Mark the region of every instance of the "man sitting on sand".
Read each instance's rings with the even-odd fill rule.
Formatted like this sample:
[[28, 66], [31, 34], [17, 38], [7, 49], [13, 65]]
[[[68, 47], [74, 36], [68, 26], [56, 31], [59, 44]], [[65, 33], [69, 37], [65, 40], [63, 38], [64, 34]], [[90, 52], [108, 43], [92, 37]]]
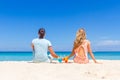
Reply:
[[50, 59], [48, 57], [47, 52], [49, 49], [51, 56], [52, 54], [52, 57], [56, 58], [60, 57], [56, 55], [52, 48], [51, 42], [48, 40], [44, 38], [45, 34], [45, 29], [44, 28], [40, 28], [38, 32], [39, 38], [33, 39], [32, 44], [32, 48], [34, 56], [33, 62], [50, 62]]

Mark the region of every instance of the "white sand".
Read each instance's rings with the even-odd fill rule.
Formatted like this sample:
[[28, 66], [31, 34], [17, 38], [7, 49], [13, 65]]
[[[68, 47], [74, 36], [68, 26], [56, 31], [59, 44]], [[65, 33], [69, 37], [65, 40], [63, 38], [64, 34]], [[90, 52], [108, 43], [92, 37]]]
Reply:
[[109, 60], [101, 60], [102, 64], [96, 64], [92, 62], [94, 61], [90, 61], [90, 63], [86, 64], [78, 64], [74, 63], [71, 61], [73, 63], [57, 63], [59, 62], [51, 63], [38, 63], [22, 62], [23, 61], [17, 62], [13, 62], [15, 61], [9, 62], [11, 61], [7, 62], [6, 61], [0, 62], [0, 80], [120, 80], [120, 60], [111, 61]]

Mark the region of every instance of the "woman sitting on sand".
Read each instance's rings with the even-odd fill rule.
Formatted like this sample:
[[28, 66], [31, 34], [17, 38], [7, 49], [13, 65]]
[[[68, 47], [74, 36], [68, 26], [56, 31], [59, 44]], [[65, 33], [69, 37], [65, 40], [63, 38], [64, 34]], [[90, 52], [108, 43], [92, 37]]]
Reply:
[[49, 60], [47, 53], [47, 50], [49, 50], [51, 54], [54, 58], [58, 58], [58, 57], [55, 53], [52, 48], [51, 42], [48, 40], [44, 38], [45, 34], [45, 29], [44, 28], [40, 28], [38, 32], [39, 38], [33, 39], [32, 43], [32, 47], [34, 55], [33, 63], [34, 62], [50, 62], [50, 58]]
[[88, 55], [88, 51], [90, 54], [90, 55], [95, 63], [97, 63], [97, 61], [95, 59], [90, 46], [90, 41], [86, 39], [86, 34], [84, 29], [82, 28], [83, 29], [79, 29], [76, 35], [76, 40], [75, 38], [73, 49], [71, 54], [67, 57], [68, 59], [73, 56], [74, 56], [74, 59], [73, 59], [75, 63], [78, 63], [85, 64], [89, 62]]

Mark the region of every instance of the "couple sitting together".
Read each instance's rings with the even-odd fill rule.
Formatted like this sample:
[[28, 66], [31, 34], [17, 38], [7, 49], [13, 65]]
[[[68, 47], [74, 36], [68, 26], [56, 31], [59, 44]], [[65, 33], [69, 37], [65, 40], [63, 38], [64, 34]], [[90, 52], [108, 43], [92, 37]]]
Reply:
[[[94, 62], [97, 63], [97, 61], [96, 61], [91, 49], [90, 42], [90, 41], [86, 39], [86, 34], [84, 29], [82, 28], [78, 30], [76, 34], [76, 38], [74, 42], [74, 45], [72, 51], [70, 55], [62, 59], [63, 60], [65, 60], [67, 62], [70, 57], [74, 56], [73, 61], [76, 63], [84, 64], [89, 63], [88, 54], [89, 53]], [[52, 47], [52, 45], [50, 41], [44, 38], [45, 34], [45, 30], [44, 28], [40, 28], [38, 32], [39, 38], [33, 39], [32, 44], [33, 53], [34, 57], [33, 58], [33, 62], [50, 62], [50, 59], [52, 55], [53, 58], [55, 58], [59, 59], [60, 57], [57, 55], [55, 53]], [[50, 53], [51, 56], [50, 56], [49, 57], [47, 53], [48, 49]]]

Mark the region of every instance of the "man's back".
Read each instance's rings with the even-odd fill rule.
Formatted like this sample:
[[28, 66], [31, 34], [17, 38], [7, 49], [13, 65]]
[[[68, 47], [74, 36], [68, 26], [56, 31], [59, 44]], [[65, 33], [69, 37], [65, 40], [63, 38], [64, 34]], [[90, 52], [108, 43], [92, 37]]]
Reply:
[[45, 39], [41, 39], [37, 38], [38, 39], [34, 39], [32, 42], [32, 43], [34, 46], [34, 61], [45, 62], [49, 62], [48, 56], [47, 55], [48, 47], [52, 45], [51, 44], [50, 41], [49, 41]]

